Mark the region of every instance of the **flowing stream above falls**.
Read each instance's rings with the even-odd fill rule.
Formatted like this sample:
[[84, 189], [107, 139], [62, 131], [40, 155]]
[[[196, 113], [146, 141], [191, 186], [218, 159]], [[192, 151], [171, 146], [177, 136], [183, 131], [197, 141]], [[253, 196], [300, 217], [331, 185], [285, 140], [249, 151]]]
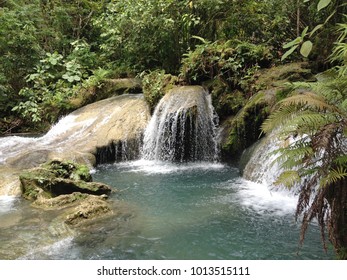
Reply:
[[[141, 96], [116, 97], [81, 109], [64, 118], [46, 135], [38, 138], [3, 138], [0, 142], [0, 164], [4, 168], [28, 168], [28, 159], [36, 159], [39, 163], [57, 155], [88, 160], [93, 159], [100, 164], [94, 170], [93, 179], [110, 185], [121, 191], [111, 195], [109, 201], [120, 214], [98, 220], [78, 229], [71, 229], [56, 218], [60, 210], [45, 211], [31, 207], [29, 202], [4, 191], [0, 195], [0, 259], [328, 259], [333, 258], [332, 252], [325, 253], [322, 248], [319, 230], [316, 224], [310, 225], [304, 246], [299, 247], [300, 224], [295, 222], [294, 215], [296, 204], [296, 196], [288, 191], [269, 188], [269, 169], [260, 169], [267, 163], [262, 156], [272, 149], [272, 144], [265, 144], [254, 153], [246, 170], [247, 178], [259, 182], [254, 183], [241, 177], [238, 169], [218, 162], [218, 144], [216, 138], [218, 121], [214, 112], [209, 95], [200, 87], [183, 87], [171, 91], [158, 105], [150, 122], [148, 109]], [[139, 139], [133, 143], [129, 139]], [[135, 146], [136, 152], [130, 152]]]

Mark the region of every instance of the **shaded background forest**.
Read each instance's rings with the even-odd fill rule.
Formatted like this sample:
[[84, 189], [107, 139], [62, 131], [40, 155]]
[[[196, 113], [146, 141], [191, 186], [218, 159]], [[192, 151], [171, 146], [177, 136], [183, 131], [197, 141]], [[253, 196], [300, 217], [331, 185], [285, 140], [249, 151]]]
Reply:
[[[252, 95], [251, 83], [255, 72], [260, 68], [282, 63], [280, 59], [286, 50], [282, 46], [300, 36], [307, 26], [311, 32], [319, 24], [324, 24], [310, 39], [313, 43], [313, 48], [307, 60], [312, 62], [312, 68], [317, 72], [333, 66], [327, 59], [337, 38], [336, 24], [345, 21], [346, 7], [342, 1], [272, 0], [261, 1], [251, 0], [202, 0], [198, 1], [148, 0], [127, 0], [121, 1], [99, 0], [29, 0], [0, 0], [0, 132], [4, 134], [27, 131], [43, 131], [60, 116], [80, 106], [70, 101], [91, 87], [98, 87], [105, 78], [130, 77], [141, 77], [145, 88], [151, 86], [147, 100], [152, 106], [156, 103], [163, 80], [174, 79], [174, 83], [199, 83], [216, 78], [222, 86], [230, 91], [240, 89], [242, 94], [231, 96], [233, 100], [246, 98]], [[296, 49], [285, 61], [303, 59]], [[317, 2], [331, 2], [328, 6], [317, 12]]]

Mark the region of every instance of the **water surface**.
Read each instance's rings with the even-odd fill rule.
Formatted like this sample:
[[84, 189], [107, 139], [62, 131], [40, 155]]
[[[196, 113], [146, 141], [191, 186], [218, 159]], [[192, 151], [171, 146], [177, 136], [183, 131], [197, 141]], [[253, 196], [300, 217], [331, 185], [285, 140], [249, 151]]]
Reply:
[[178, 164], [149, 161], [133, 161], [99, 166], [93, 175], [95, 180], [107, 183], [121, 191], [117, 194], [113, 194], [110, 199], [113, 204], [120, 209], [121, 214], [91, 224], [79, 231], [72, 230], [55, 221], [58, 213], [54, 211], [46, 212], [30, 207], [29, 203], [20, 199], [1, 197], [0, 202], [0, 259], [180, 259], [326, 259], [333, 258], [332, 252], [325, 253], [322, 248], [318, 227], [314, 224], [309, 228], [304, 246], [300, 247], [298, 242], [300, 226], [294, 219], [296, 197], [287, 192], [270, 192], [266, 186], [249, 182], [241, 178], [237, 169], [226, 165], [206, 163]]

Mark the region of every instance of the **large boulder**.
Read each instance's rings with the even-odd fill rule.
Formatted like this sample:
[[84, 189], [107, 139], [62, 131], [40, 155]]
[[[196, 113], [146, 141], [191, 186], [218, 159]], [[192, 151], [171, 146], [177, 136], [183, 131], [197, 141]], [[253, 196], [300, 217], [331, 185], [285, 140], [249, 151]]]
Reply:
[[235, 93], [231, 93], [227, 95], [230, 102], [225, 103], [226, 109], [223, 107], [224, 112], [228, 109], [232, 115], [222, 120], [220, 138], [222, 158], [229, 161], [239, 160], [244, 150], [249, 147], [258, 140], [262, 135], [261, 130], [261, 126], [263, 122], [269, 115], [274, 104], [281, 99], [285, 97], [288, 92], [286, 89], [289, 82], [314, 80], [315, 78], [312, 73], [307, 64], [303, 63], [292, 63], [261, 70], [254, 76], [255, 81], [253, 82], [252, 89], [255, 93], [247, 100], [242, 108], [235, 114], [234, 106], [236, 109], [241, 104], [239, 99], [230, 97], [235, 95]]
[[86, 221], [93, 220], [112, 213], [112, 208], [107, 200], [109, 193], [116, 191], [112, 187], [98, 182], [92, 182], [88, 167], [84, 165], [80, 165], [72, 162], [60, 161], [55, 160], [35, 168], [24, 171], [19, 175], [22, 196], [27, 199], [33, 201], [32, 206], [42, 209], [49, 210], [61, 210], [59, 215], [61, 221], [71, 226], [76, 226]]

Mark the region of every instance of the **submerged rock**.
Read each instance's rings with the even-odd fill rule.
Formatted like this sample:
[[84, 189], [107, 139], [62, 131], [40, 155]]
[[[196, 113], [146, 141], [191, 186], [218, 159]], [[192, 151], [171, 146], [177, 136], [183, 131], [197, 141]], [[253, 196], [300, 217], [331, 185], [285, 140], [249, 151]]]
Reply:
[[73, 209], [69, 211], [64, 215], [66, 215], [65, 219], [65, 223], [72, 226], [77, 226], [87, 221], [101, 217], [103, 217], [107, 214], [111, 214], [112, 210], [109, 204], [101, 197], [92, 196], [88, 196], [87, 198], [83, 200], [80, 204]]

